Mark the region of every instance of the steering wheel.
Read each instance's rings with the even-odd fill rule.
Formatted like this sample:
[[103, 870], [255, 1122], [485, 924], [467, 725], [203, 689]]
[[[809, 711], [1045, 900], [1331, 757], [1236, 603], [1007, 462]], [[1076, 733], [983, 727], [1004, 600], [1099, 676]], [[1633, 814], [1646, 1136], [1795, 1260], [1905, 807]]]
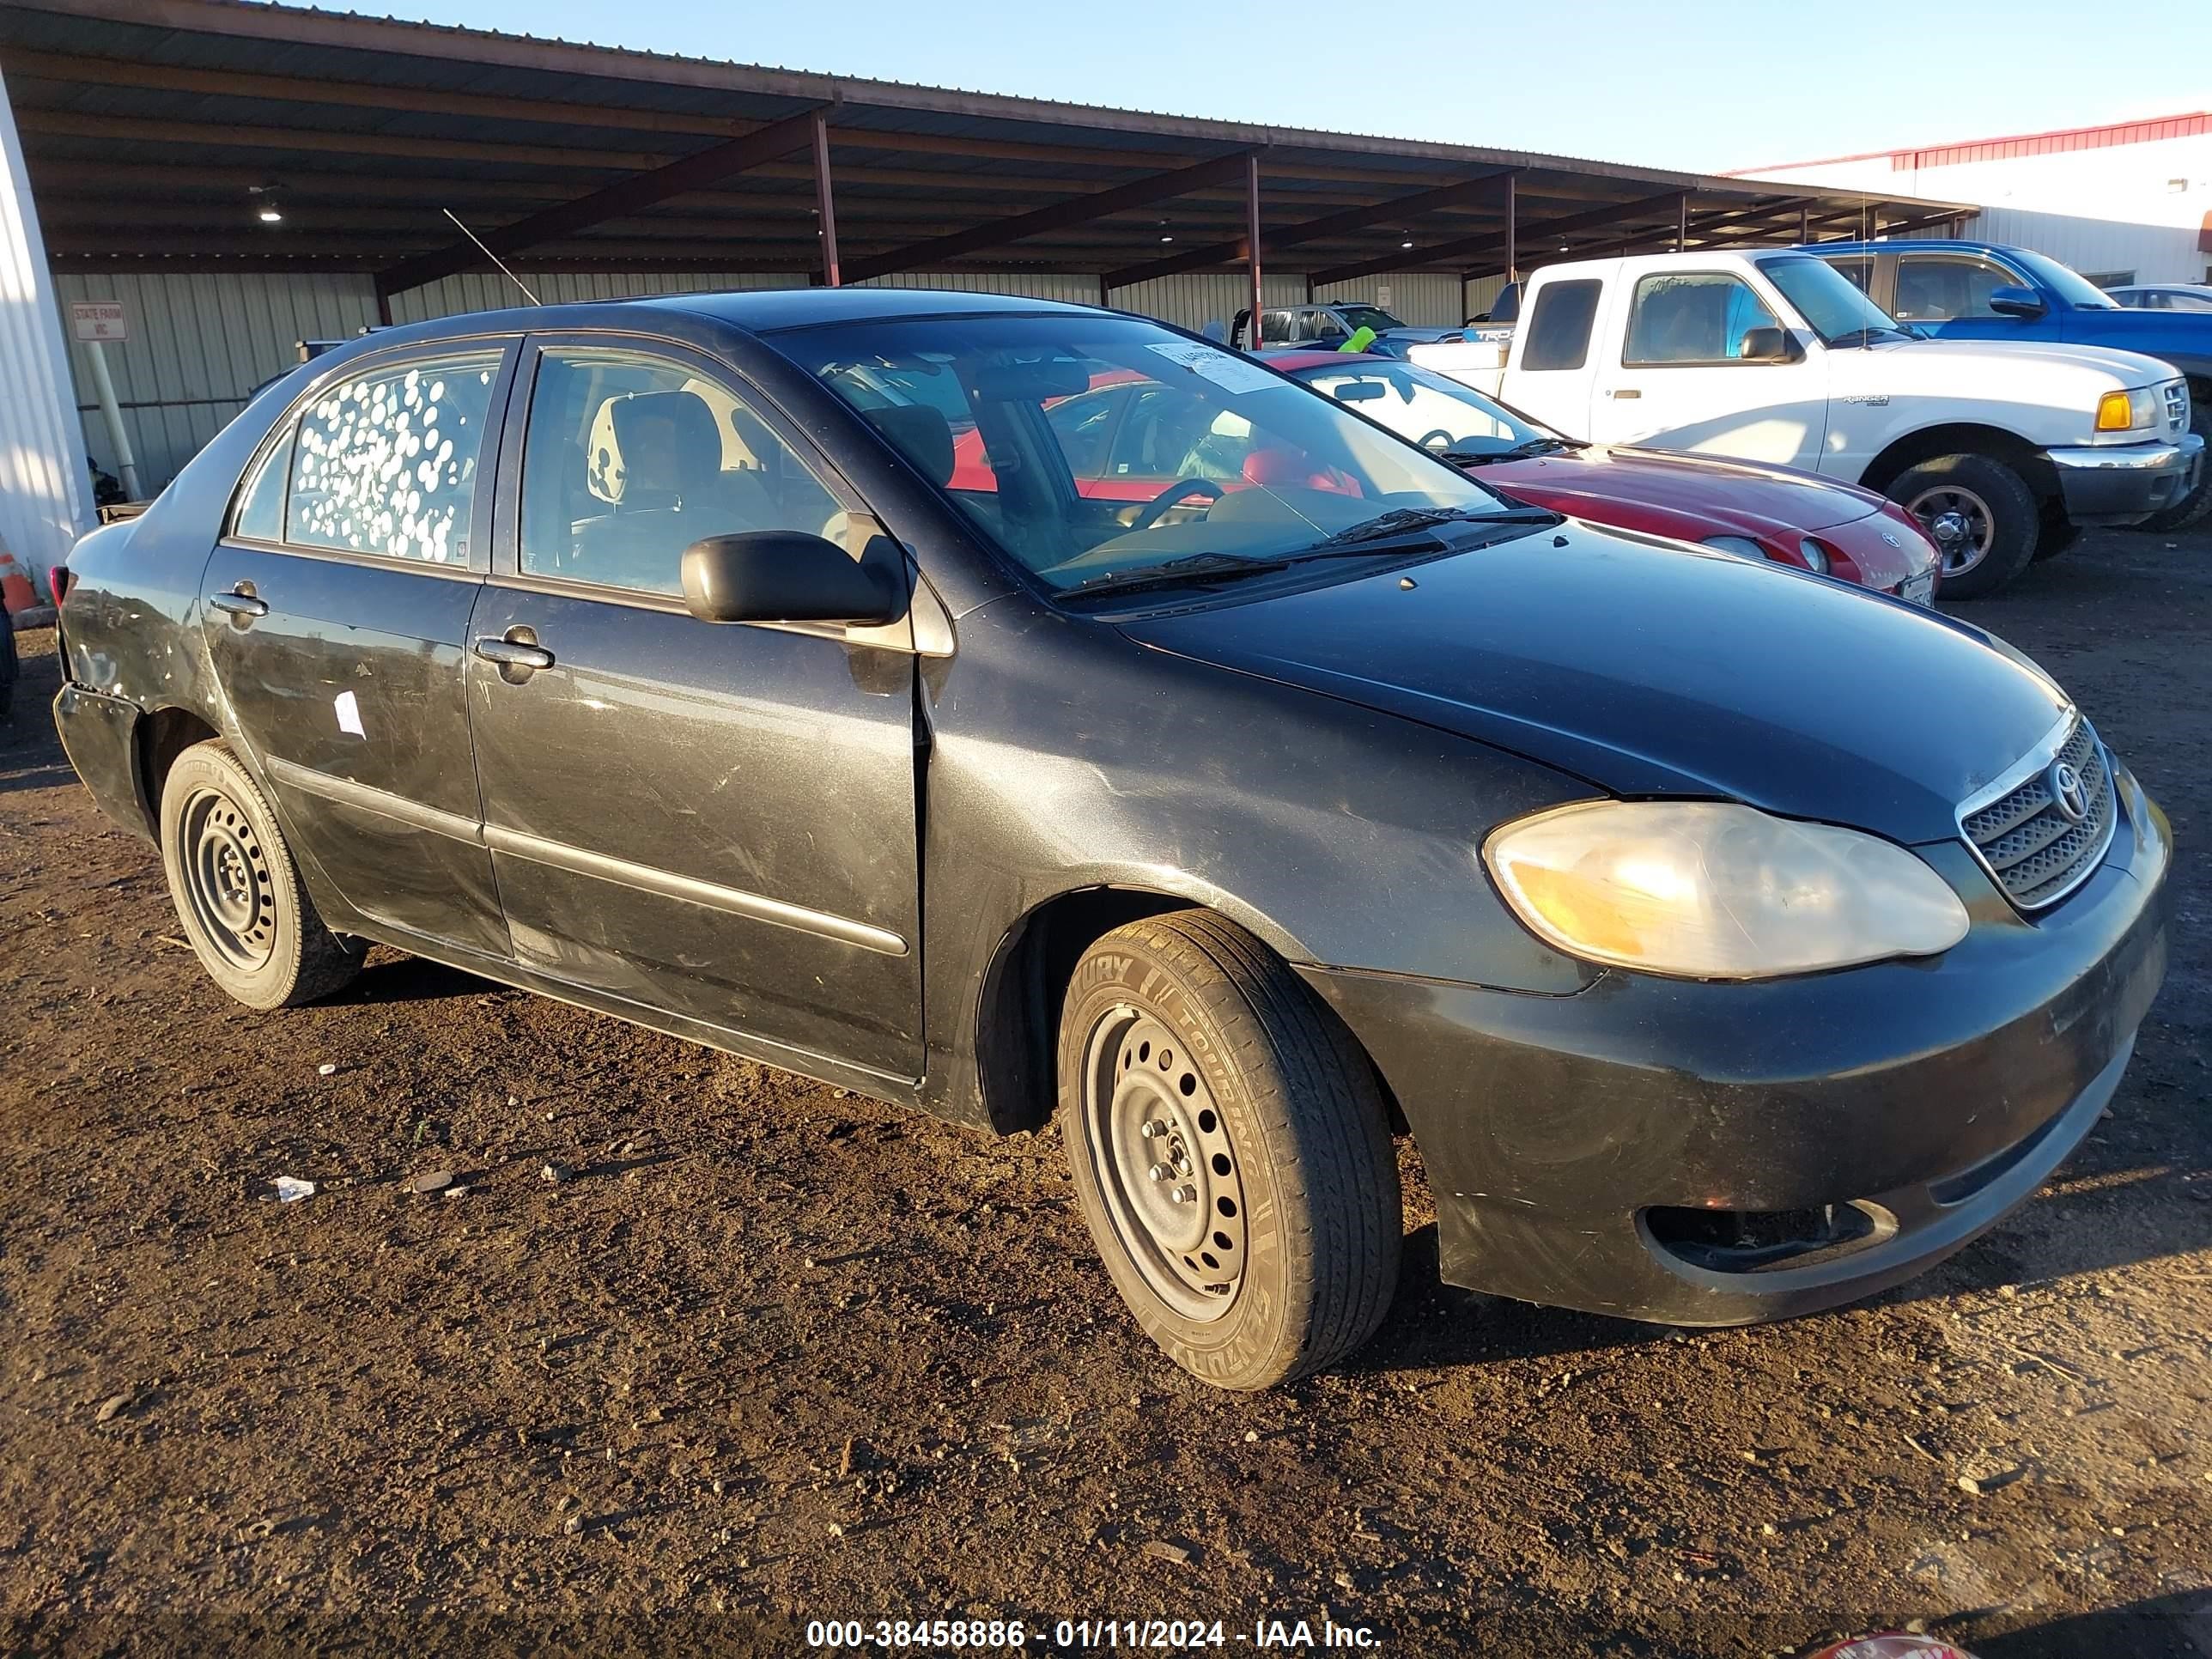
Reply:
[[1210, 500], [1218, 500], [1224, 492], [1218, 484], [1202, 477], [1184, 477], [1172, 483], [1145, 506], [1129, 524], [1129, 534], [1151, 528], [1168, 509], [1187, 498], [1202, 493]]
[[1436, 428], [1425, 433], [1419, 441], [1421, 447], [1443, 450], [1456, 447], [1458, 441], [1454, 434], [1443, 428]]

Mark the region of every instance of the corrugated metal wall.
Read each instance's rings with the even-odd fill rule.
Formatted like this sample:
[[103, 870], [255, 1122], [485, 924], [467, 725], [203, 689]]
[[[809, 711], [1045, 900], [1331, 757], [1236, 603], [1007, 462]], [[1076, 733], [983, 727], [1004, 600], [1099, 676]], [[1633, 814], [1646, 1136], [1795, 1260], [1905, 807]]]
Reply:
[[[210, 275], [64, 276], [57, 281], [61, 313], [75, 300], [117, 301], [130, 313], [132, 339], [109, 350], [110, 365], [146, 490], [157, 489], [240, 408], [252, 388], [296, 363], [299, 340], [350, 337], [375, 321], [374, 286], [367, 275]], [[552, 273], [522, 270], [517, 276], [546, 304], [660, 294], [805, 287], [803, 275], [726, 272]], [[1113, 290], [1109, 304], [1200, 331], [1212, 321], [1225, 325], [1248, 302], [1249, 285], [1239, 275], [1182, 275]], [[1081, 274], [924, 272], [879, 277], [871, 285], [1003, 294], [1089, 304], [1098, 300], [1098, 278]], [[1333, 286], [1326, 295], [1378, 302], [1387, 289], [1389, 307], [1410, 323], [1449, 327], [1464, 319], [1455, 277], [1425, 273], [1379, 276]], [[505, 275], [485, 271], [453, 276], [392, 297], [392, 320], [399, 324], [521, 303], [522, 296]], [[74, 351], [77, 404], [88, 452], [111, 472], [116, 471], [81, 350]], [[1308, 295], [1302, 275], [1267, 276], [1266, 298], [1269, 305], [1304, 303]]]
[[1455, 276], [1439, 273], [1401, 273], [1381, 275], [1316, 287], [1315, 300], [1371, 304], [1386, 309], [1408, 325], [1424, 327], [1457, 327], [1468, 314], [1462, 307], [1462, 283]]
[[37, 585], [44, 571], [60, 560], [91, 518], [90, 489], [69, 410], [70, 374], [60, 319], [49, 289], [49, 269], [5, 85], [0, 83], [0, 540], [25, 565]]
[[[350, 337], [377, 320], [373, 287], [367, 275], [168, 274], [99, 276], [65, 274], [55, 279], [62, 314], [72, 301], [112, 301], [125, 306], [131, 337], [127, 343], [104, 348], [144, 490], [156, 490], [240, 409], [255, 386], [296, 365], [299, 340]], [[84, 347], [70, 346], [85, 448], [112, 474], [118, 467], [96, 402]]]
[[[1249, 280], [1240, 275], [1192, 273], [1156, 279], [1110, 290], [1107, 301], [1114, 308], [1152, 317], [1192, 331], [1203, 331], [1208, 323], [1218, 321], [1224, 330], [1249, 301]], [[1302, 304], [1307, 297], [1304, 276], [1267, 275], [1263, 272], [1263, 301], [1268, 306]]]

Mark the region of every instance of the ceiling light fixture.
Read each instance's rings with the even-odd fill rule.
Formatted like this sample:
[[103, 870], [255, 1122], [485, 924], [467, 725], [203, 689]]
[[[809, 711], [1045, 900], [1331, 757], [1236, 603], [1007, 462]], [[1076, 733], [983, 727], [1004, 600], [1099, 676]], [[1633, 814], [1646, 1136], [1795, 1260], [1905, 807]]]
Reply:
[[277, 185], [272, 183], [248, 188], [249, 197], [254, 198], [256, 216], [261, 223], [272, 224], [283, 222], [283, 216], [277, 195]]

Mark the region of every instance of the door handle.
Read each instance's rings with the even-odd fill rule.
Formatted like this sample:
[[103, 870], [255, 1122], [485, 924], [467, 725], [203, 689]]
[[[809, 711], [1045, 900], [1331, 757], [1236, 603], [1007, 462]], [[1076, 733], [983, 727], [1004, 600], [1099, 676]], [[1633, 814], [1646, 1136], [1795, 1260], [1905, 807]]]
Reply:
[[268, 603], [256, 596], [246, 584], [241, 583], [235, 589], [210, 595], [208, 602], [211, 607], [236, 617], [251, 619], [265, 617], [270, 610]]
[[1622, 400], [1638, 399], [1642, 395], [1639, 388], [1614, 388], [1607, 394], [1615, 399]]
[[532, 642], [509, 638], [480, 636], [474, 641], [472, 649], [479, 659], [498, 665], [503, 669], [520, 670], [526, 673], [553, 666], [556, 659], [552, 653]]

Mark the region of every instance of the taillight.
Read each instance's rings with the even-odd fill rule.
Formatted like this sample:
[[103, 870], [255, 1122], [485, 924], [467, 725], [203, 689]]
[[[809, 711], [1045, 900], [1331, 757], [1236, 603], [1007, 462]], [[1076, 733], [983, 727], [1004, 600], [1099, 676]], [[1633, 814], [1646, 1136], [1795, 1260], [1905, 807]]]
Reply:
[[57, 564], [49, 569], [49, 585], [54, 605], [58, 609], [64, 602], [70, 584], [70, 574], [64, 565]]

